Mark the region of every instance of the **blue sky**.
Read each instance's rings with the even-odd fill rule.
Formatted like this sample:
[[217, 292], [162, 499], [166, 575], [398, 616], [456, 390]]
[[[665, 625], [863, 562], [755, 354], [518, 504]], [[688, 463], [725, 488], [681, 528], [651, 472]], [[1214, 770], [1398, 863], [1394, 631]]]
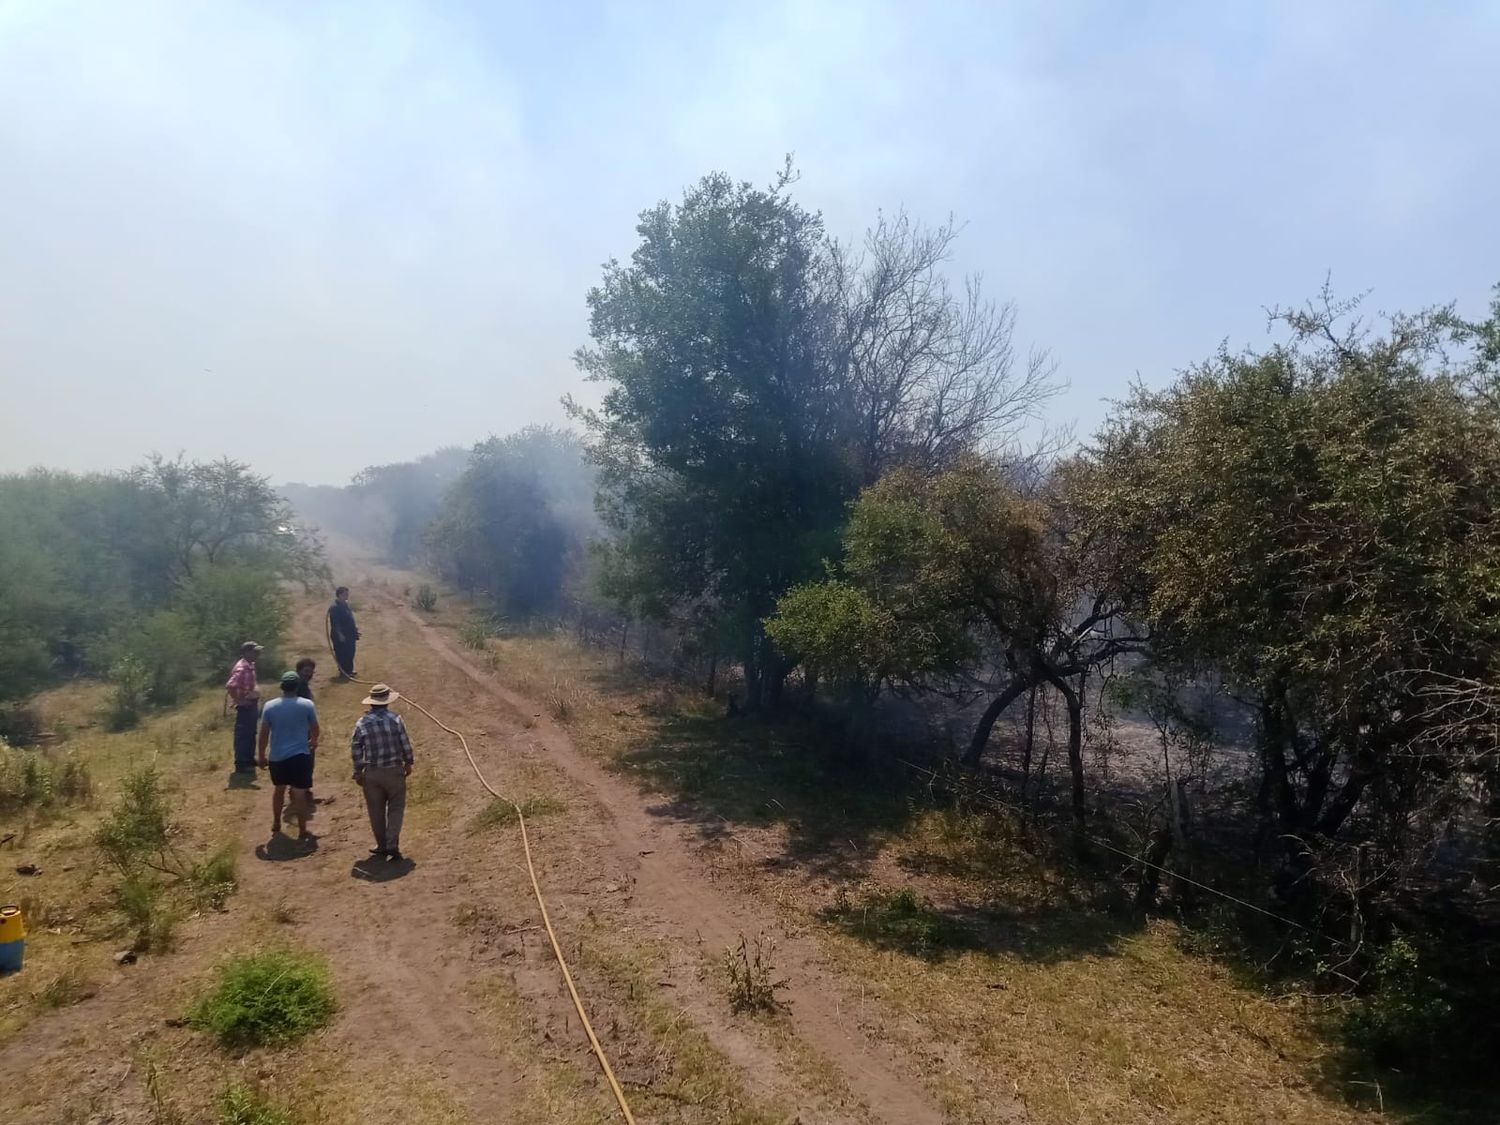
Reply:
[[276, 479], [341, 483], [359, 468], [562, 418], [558, 397], [584, 390], [569, 357], [586, 336], [584, 296], [606, 258], [631, 252], [635, 213], [712, 169], [764, 183], [791, 151], [803, 174], [796, 193], [839, 235], [856, 236], [881, 208], [966, 223], [952, 270], [982, 273], [991, 295], [1017, 303], [1021, 342], [1051, 349], [1069, 389], [1050, 408], [1086, 434], [1134, 376], [1158, 383], [1218, 346], [1265, 340], [1264, 305], [1300, 301], [1330, 275], [1341, 292], [1369, 291], [1372, 309], [1453, 301], [1477, 312], [1500, 275], [1500, 3], [822, 3], [690, 4], [129, 3], [0, 0], [0, 467], [122, 468], [152, 451], [242, 458]]

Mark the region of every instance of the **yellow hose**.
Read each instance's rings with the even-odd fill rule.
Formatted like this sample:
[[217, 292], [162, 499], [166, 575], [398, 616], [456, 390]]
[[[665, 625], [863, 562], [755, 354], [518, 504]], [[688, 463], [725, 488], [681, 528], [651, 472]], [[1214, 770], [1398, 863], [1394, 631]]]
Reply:
[[[494, 797], [510, 805], [516, 814], [532, 889], [553, 951], [574, 1006], [586, 1033], [591, 1048], [599, 1063], [625, 1121], [630, 1125], [637, 1125], [623, 1089], [617, 1078], [587, 1014], [551, 921], [535, 868], [524, 815], [519, 803], [494, 789], [483, 775], [462, 733], [444, 723], [409, 695], [401, 694], [402, 698], [441, 729], [457, 738], [480, 785]], [[350, 682], [368, 685], [371, 681], [349, 677]]]

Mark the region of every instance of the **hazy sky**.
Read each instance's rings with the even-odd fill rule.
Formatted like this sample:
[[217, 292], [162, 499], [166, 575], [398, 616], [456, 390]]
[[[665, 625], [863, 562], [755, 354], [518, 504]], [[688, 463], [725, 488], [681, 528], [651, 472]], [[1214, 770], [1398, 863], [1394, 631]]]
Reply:
[[967, 221], [954, 271], [981, 270], [992, 294], [1018, 303], [1022, 341], [1051, 347], [1071, 388], [1053, 411], [1087, 431], [1135, 374], [1156, 382], [1217, 346], [1264, 341], [1263, 305], [1301, 300], [1331, 271], [1335, 285], [1386, 309], [1453, 300], [1476, 311], [1500, 274], [1500, 3], [1265, 3], [654, 3], [462, 4], [0, 0], [0, 467], [122, 468], [152, 451], [242, 458], [277, 479], [340, 483], [360, 468], [562, 417], [558, 397], [583, 386], [569, 357], [586, 338], [584, 295], [605, 259], [632, 251], [636, 212], [712, 169], [765, 184], [790, 150], [804, 174], [797, 193], [839, 234], [857, 235], [881, 207]]

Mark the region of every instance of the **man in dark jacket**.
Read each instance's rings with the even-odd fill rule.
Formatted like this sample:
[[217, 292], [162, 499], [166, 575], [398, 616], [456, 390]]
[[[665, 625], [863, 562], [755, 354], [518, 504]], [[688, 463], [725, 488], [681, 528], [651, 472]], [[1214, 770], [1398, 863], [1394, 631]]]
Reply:
[[349, 591], [347, 585], [336, 588], [336, 599], [328, 611], [328, 624], [331, 642], [340, 674], [345, 677], [356, 676], [355, 665], [356, 642], [360, 637], [352, 610], [348, 605]]

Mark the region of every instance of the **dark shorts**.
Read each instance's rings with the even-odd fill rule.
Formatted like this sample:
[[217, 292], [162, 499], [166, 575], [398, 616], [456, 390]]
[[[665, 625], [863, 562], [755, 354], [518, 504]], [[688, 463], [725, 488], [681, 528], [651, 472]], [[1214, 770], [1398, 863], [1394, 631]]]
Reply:
[[279, 786], [289, 786], [301, 789], [311, 789], [313, 782], [313, 755], [304, 753], [278, 761], [274, 760], [269, 763], [269, 772], [272, 783]]

